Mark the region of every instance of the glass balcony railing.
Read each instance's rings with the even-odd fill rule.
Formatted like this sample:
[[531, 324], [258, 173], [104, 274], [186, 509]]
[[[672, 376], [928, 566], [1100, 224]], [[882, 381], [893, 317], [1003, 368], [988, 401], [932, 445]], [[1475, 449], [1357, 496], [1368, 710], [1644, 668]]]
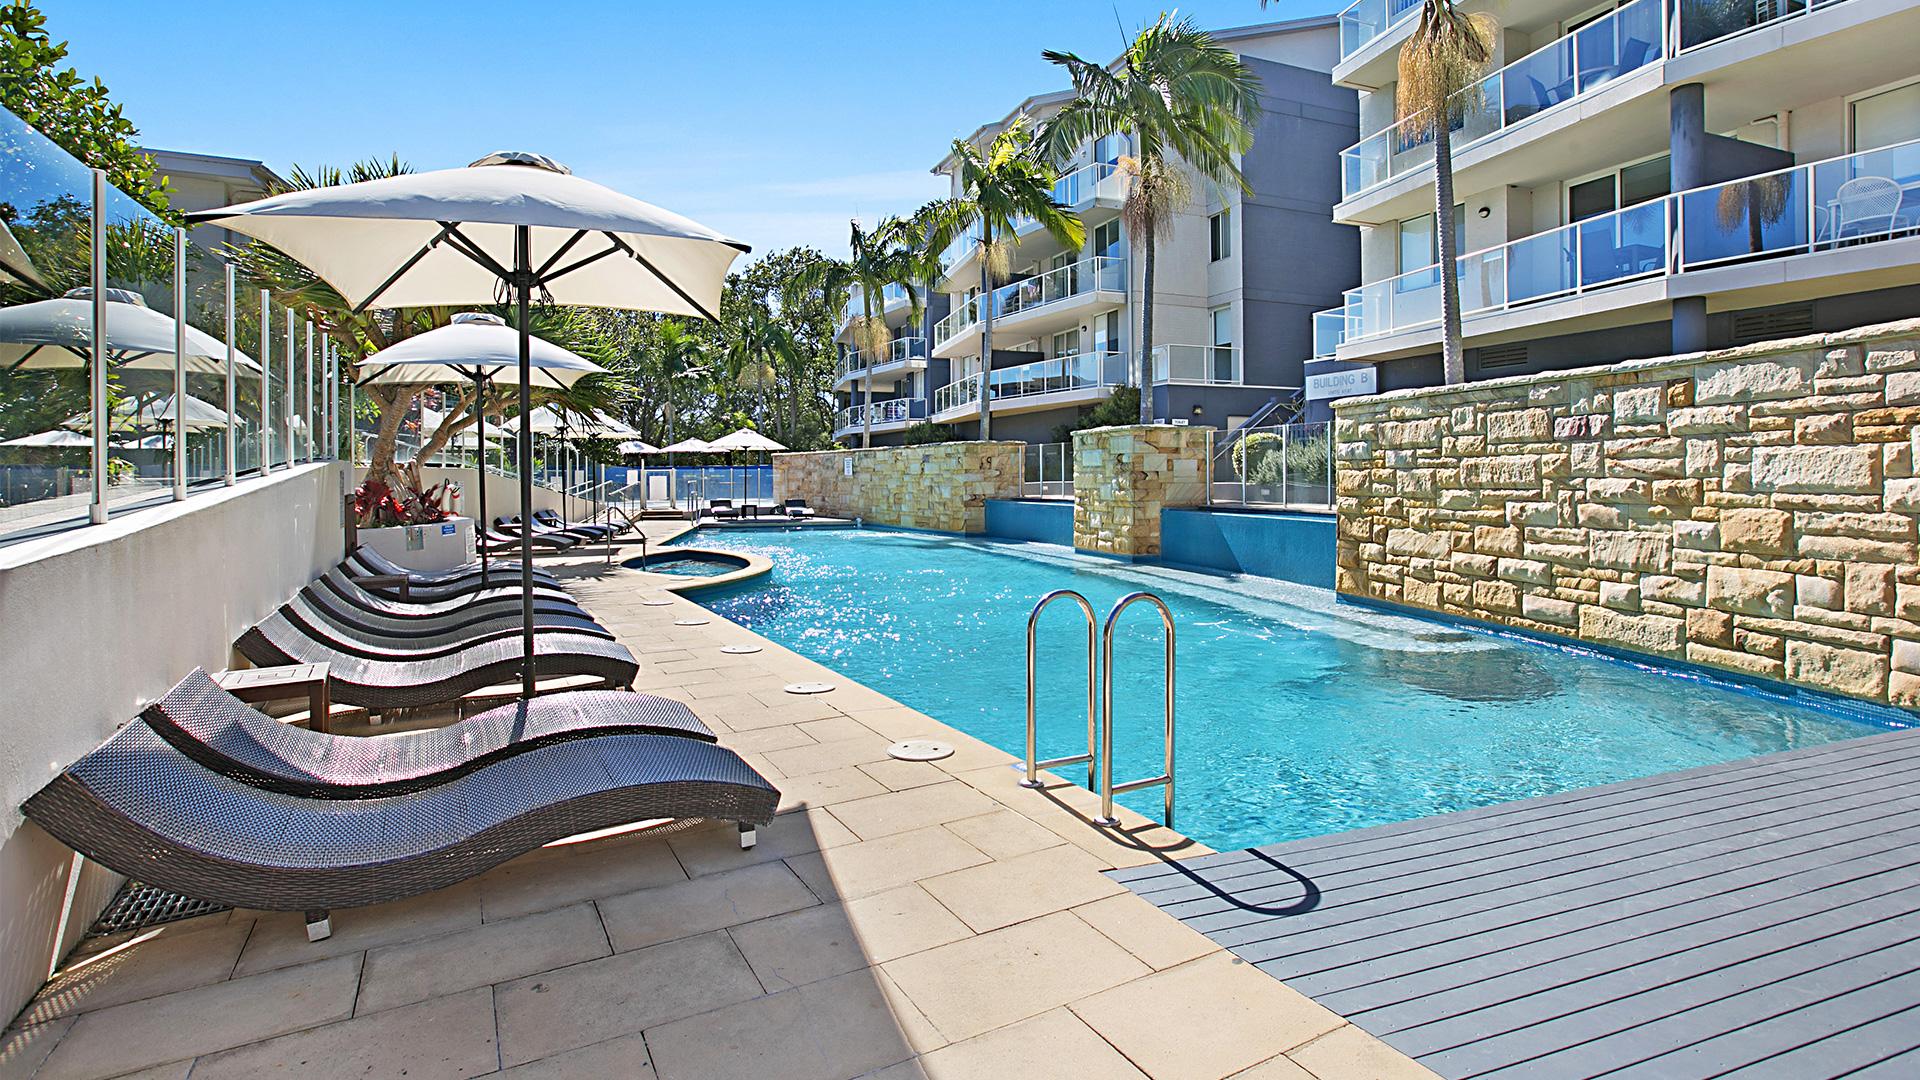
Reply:
[[[873, 309], [876, 315], [881, 314], [886, 308], [905, 303], [910, 299], [911, 293], [906, 287], [896, 283], [889, 283], [883, 287], [879, 300]], [[849, 296], [844, 311], [845, 318], [849, 319], [866, 314], [862, 291], [854, 289]]]
[[844, 351], [837, 365], [837, 378], [841, 382], [871, 368], [877, 368], [918, 359], [926, 359], [928, 355], [927, 339], [916, 336], [896, 339], [890, 343], [886, 350], [878, 354], [869, 354], [850, 349]]
[[[1123, 385], [1131, 382], [1127, 355], [1116, 351], [1100, 351], [1068, 355], [995, 370], [989, 376], [994, 400], [1013, 399], [1045, 394]], [[981, 377], [976, 373], [941, 388], [935, 394], [935, 413], [942, 413], [978, 402]]]
[[[997, 320], [1029, 312], [1097, 291], [1124, 292], [1127, 286], [1126, 259], [1096, 255], [998, 288], [992, 293], [993, 317]], [[956, 308], [934, 327], [934, 348], [952, 338], [971, 329], [980, 319], [980, 302], [975, 298]]]
[[1242, 385], [1243, 370], [1240, 349], [1231, 346], [1166, 344], [1153, 349], [1153, 380], [1156, 384], [1170, 382], [1235, 385]]
[[[1801, 255], [1920, 235], [1920, 139], [1681, 192], [1459, 257], [1461, 313], [1469, 317], [1646, 278], [1756, 260]], [[1315, 354], [1332, 355], [1329, 348], [1438, 323], [1441, 315], [1438, 265], [1349, 290], [1344, 308], [1315, 314]]]
[[[1117, 201], [1124, 198], [1125, 192], [1117, 165], [1111, 162], [1096, 162], [1078, 168], [1059, 177], [1052, 187], [1052, 198], [1057, 204], [1070, 209], [1080, 209], [1102, 196]], [[980, 228], [975, 224], [951, 242], [941, 255], [941, 265], [949, 271], [970, 256], [980, 237]], [[1033, 228], [1037, 222], [1032, 218], [1021, 214], [1010, 221], [1013, 233], [1017, 236]]]
[[[1451, 130], [1456, 151], [1525, 119], [1594, 90], [1620, 76], [1668, 56], [1665, 15], [1667, 0], [1637, 0], [1490, 74], [1459, 96], [1461, 114]], [[1382, 130], [1341, 153], [1343, 194], [1346, 198], [1431, 163], [1433, 156], [1432, 140], [1424, 130], [1424, 117], [1412, 117]]]
[[852, 406], [839, 411], [836, 432], [862, 429], [867, 426], [867, 415], [871, 412], [871, 424], [875, 426], [924, 420], [928, 414], [927, 401], [920, 398], [901, 398]]
[[937, 389], [934, 396], [934, 409], [936, 414], [946, 413], [978, 402], [980, 382], [978, 374], [974, 374], [948, 384]]
[[1339, 14], [1341, 60], [1353, 55], [1421, 8], [1421, 0], [1356, 0]]
[[[1456, 152], [1484, 138], [1589, 93], [1619, 77], [1692, 48], [1716, 42], [1765, 25], [1829, 7], [1845, 0], [1792, 0], [1744, 5], [1701, 0], [1637, 0], [1495, 71], [1461, 94], [1461, 115], [1451, 130]], [[1349, 197], [1430, 164], [1433, 154], [1432, 141], [1415, 117], [1380, 131], [1341, 153], [1343, 197]]]

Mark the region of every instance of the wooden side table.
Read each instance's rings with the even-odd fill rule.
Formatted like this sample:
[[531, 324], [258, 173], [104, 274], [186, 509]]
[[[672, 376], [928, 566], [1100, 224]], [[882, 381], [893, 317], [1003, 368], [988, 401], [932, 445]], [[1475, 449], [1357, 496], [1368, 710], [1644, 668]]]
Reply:
[[217, 673], [212, 677], [218, 685], [241, 700], [250, 703], [305, 698], [309, 701], [309, 728], [324, 733], [330, 733], [329, 665], [325, 663], [306, 664], [232, 670]]

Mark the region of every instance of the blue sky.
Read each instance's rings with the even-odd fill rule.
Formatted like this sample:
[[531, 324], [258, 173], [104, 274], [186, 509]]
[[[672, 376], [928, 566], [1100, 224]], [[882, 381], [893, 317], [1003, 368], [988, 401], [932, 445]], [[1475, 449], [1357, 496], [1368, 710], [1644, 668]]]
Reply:
[[[70, 41], [72, 63], [105, 81], [148, 145], [262, 159], [273, 166], [335, 164], [396, 152], [420, 169], [462, 165], [496, 148], [545, 152], [587, 176], [737, 236], [762, 252], [802, 243], [842, 254], [847, 220], [907, 210], [945, 189], [929, 172], [953, 139], [1006, 112], [1028, 95], [1064, 87], [1064, 79], [1038, 55], [1046, 47], [1109, 60], [1129, 33], [1159, 15], [1159, 3], [983, 0], [947, 5], [852, 0], [812, 3], [522, 0], [518, 3], [331, 0], [325, 4], [214, 0], [163, 4], [137, 0], [40, 0], [54, 38]], [[1338, 10], [1335, 0], [1208, 0], [1178, 9], [1215, 29]]]

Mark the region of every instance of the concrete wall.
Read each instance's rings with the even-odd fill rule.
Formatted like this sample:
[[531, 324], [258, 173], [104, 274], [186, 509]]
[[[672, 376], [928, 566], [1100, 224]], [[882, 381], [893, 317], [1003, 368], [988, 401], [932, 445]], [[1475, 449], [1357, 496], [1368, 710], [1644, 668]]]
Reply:
[[0, 549], [0, 702], [0, 912], [0, 1017], [17, 1013], [118, 887], [118, 877], [89, 864], [76, 876], [74, 853], [22, 818], [17, 807], [65, 766], [94, 748], [197, 665], [216, 670], [230, 666], [232, 640], [341, 557], [345, 466], [318, 463], [194, 496], [185, 502], [132, 512], [106, 523]]
[[1012, 442], [955, 442], [925, 446], [776, 454], [773, 459], [776, 498], [805, 498], [820, 515], [862, 519], [874, 523], [961, 533], [984, 533], [988, 499], [1017, 499], [1021, 489], [1023, 444]]
[[1165, 425], [1134, 425], [1087, 429], [1074, 433], [1075, 492], [1073, 542], [1075, 549], [1126, 558], [1160, 556], [1162, 509], [1205, 505], [1208, 493], [1206, 429]]
[[1338, 587], [1342, 592], [1515, 626], [1910, 708], [1920, 708], [1920, 568], [1916, 546], [1920, 483], [1914, 472], [1915, 431], [1920, 422], [1920, 320], [1736, 349], [1348, 400], [1337, 403]]

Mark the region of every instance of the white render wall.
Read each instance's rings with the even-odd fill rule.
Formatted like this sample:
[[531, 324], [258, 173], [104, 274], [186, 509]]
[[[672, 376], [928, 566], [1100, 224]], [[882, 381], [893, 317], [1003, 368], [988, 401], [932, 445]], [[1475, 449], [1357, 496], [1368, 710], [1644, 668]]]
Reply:
[[118, 887], [119, 877], [89, 863], [76, 876], [74, 853], [23, 818], [18, 806], [65, 766], [94, 748], [197, 665], [217, 670], [231, 666], [233, 639], [341, 557], [345, 465], [323, 462], [246, 481], [233, 488], [197, 493], [186, 501], [127, 513], [106, 523], [0, 548], [0, 739], [0, 1017], [13, 1018]]

